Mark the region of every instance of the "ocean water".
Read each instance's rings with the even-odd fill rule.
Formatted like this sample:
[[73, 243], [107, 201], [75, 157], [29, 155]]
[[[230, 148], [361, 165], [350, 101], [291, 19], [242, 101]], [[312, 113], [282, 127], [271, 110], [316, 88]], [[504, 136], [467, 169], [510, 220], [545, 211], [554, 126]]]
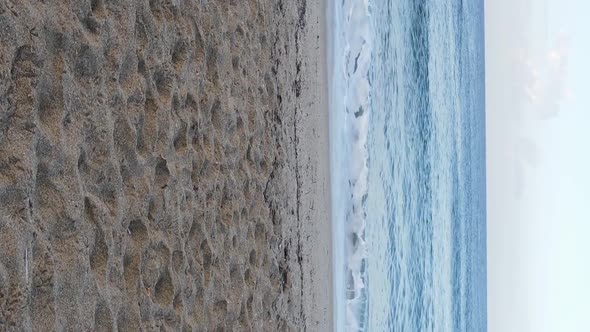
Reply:
[[338, 331], [486, 331], [485, 141], [484, 76], [484, 21], [483, 0], [329, 0], [328, 18], [330, 34], [330, 119], [332, 194], [334, 249], [335, 324]]

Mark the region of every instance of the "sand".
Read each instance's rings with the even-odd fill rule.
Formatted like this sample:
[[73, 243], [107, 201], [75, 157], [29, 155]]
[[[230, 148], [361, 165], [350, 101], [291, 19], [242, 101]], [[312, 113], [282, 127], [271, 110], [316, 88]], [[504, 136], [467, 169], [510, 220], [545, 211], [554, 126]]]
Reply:
[[328, 126], [325, 53], [324, 5], [322, 0], [117, 0], [10, 0], [0, 1], [0, 331], [138, 331], [328, 331], [333, 329]]

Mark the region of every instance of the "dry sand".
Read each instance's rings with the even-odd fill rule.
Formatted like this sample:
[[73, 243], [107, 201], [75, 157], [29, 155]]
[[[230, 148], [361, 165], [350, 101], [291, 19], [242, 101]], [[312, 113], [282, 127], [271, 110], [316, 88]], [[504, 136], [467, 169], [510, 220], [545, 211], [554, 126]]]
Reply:
[[325, 54], [324, 7], [322, 0], [1, 0], [0, 5], [0, 331], [138, 331], [303, 331], [332, 331], [331, 236], [329, 207], [328, 124]]

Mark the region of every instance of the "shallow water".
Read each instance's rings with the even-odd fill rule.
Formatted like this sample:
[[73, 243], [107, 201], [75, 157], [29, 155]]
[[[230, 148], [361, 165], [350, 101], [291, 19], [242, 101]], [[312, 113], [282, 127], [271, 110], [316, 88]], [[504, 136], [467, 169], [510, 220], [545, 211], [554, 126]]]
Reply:
[[480, 331], [486, 329], [485, 172], [484, 69], [483, 1], [340, 0], [331, 2], [329, 11], [331, 28], [331, 145], [335, 264], [336, 322], [338, 330], [403, 331]]

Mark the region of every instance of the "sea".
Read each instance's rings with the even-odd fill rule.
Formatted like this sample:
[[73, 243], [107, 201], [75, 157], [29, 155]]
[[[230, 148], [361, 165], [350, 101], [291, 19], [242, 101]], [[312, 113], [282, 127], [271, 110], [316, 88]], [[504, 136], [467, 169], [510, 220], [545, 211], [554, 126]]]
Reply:
[[334, 270], [334, 322], [337, 331], [485, 331], [487, 326], [486, 303], [486, 239], [484, 5], [482, 0], [328, 0], [330, 121], [330, 144]]

